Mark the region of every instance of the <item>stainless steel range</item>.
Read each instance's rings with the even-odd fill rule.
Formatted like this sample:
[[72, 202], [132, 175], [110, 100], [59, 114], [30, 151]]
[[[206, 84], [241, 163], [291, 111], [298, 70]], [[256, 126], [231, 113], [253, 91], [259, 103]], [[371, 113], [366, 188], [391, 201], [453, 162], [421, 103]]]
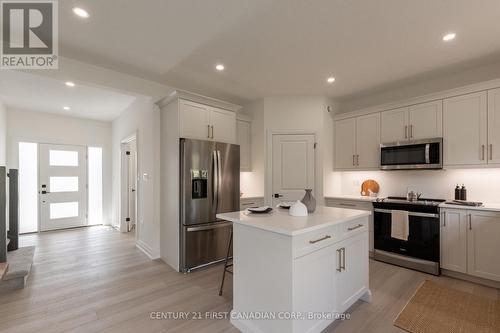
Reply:
[[[403, 197], [389, 197], [378, 199], [373, 203], [374, 207], [374, 259], [385, 262], [421, 271], [436, 275], [440, 275], [440, 222], [439, 205], [446, 200], [420, 198], [413, 201], [409, 201]], [[408, 240], [403, 240], [391, 237], [392, 219], [392, 211], [408, 211]]]

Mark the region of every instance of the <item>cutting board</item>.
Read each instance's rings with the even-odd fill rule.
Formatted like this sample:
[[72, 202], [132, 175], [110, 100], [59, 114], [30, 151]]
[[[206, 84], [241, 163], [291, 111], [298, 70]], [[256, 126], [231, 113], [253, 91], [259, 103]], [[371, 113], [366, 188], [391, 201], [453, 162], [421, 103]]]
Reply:
[[364, 196], [368, 196], [370, 195], [370, 191], [369, 191], [370, 189], [372, 193], [378, 194], [380, 189], [380, 187], [378, 183], [375, 180], [369, 179], [363, 182], [361, 186], [361, 195]]

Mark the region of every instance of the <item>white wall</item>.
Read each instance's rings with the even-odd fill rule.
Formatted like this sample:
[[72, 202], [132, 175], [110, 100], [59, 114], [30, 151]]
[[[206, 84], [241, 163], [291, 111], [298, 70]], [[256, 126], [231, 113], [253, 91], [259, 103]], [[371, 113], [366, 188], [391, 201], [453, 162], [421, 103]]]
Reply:
[[6, 154], [7, 142], [7, 110], [5, 105], [0, 99], [0, 166], [5, 166], [6, 164], [6, 158], [7, 152]]
[[111, 123], [99, 121], [82, 119], [62, 116], [39, 112], [8, 109], [7, 116], [8, 127], [7, 130], [7, 159], [9, 168], [18, 168], [18, 160], [19, 162], [18, 150], [19, 142], [29, 142], [59, 144], [78, 145], [102, 147], [103, 151], [103, 218], [105, 224], [109, 224], [111, 215]]
[[120, 213], [121, 209], [120, 196], [121, 163], [120, 150], [121, 142], [137, 132], [138, 184], [138, 200], [137, 245], [152, 258], [158, 258], [160, 251], [160, 227], [159, 223], [160, 209], [160, 175], [159, 171], [160, 161], [160, 116], [158, 107], [154, 104], [151, 98], [138, 97], [120, 117], [112, 122], [112, 147], [113, 151], [112, 164], [113, 173], [112, 185], [113, 211], [112, 216], [113, 224], [120, 225]]
[[380, 191], [379, 196], [383, 197], [391, 195], [402, 196], [406, 196], [406, 191], [408, 186], [416, 187], [422, 193], [424, 197], [443, 199], [454, 199], [454, 186], [465, 184], [468, 196], [468, 200], [490, 203], [500, 203], [500, 198], [497, 187], [500, 182], [500, 169], [496, 168], [486, 168], [484, 169], [460, 169], [438, 170], [406, 171], [365, 171], [331, 172], [335, 176], [327, 186], [326, 195], [346, 194], [347, 195], [359, 195], [360, 187], [362, 182], [367, 179], [375, 179], [380, 185]]

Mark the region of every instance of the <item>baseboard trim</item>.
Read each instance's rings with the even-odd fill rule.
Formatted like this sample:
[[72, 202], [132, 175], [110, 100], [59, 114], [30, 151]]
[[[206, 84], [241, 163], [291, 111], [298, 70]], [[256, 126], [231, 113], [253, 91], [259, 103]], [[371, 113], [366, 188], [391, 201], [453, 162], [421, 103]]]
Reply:
[[146, 244], [140, 240], [136, 240], [136, 247], [140, 250], [151, 260], [157, 259], [152, 255], [152, 251], [150, 247]]
[[442, 275], [466, 281], [471, 282], [493, 288], [500, 289], [500, 282], [495, 281], [482, 278], [473, 276], [466, 274], [458, 272], [451, 271], [446, 269], [441, 269], [441, 273]]

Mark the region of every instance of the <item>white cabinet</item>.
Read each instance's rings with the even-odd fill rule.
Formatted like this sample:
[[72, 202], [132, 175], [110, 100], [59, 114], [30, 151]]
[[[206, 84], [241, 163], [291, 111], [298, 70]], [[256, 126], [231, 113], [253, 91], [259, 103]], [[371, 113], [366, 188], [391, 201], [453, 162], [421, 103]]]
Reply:
[[237, 119], [237, 144], [240, 145], [240, 171], [251, 171], [251, 124], [249, 121]]
[[416, 139], [414, 140], [442, 137], [442, 100], [410, 106], [408, 110], [409, 114], [409, 122], [408, 135], [410, 139]]
[[205, 105], [185, 100], [180, 100], [179, 105], [179, 117], [180, 137], [204, 140], [208, 140], [231, 143], [236, 143], [236, 116], [234, 112], [212, 107]]
[[488, 164], [500, 164], [500, 89], [496, 89], [488, 91]]
[[443, 102], [443, 128], [444, 146], [443, 150], [444, 158], [444, 164], [449, 166], [472, 165], [481, 165], [487, 163], [487, 92], [481, 92], [445, 99]]
[[442, 101], [440, 100], [387, 111], [381, 112], [381, 139], [382, 143], [386, 143], [402, 141], [434, 138], [442, 136]]
[[337, 304], [336, 311], [340, 313], [344, 312], [358, 300], [362, 296], [368, 291], [369, 281], [368, 282], [369, 270], [369, 263], [366, 257], [368, 250], [368, 237], [366, 232], [336, 244], [336, 279], [335, 283], [337, 287]]
[[467, 253], [467, 215], [465, 210], [459, 209], [447, 209], [442, 212], [441, 218], [440, 239], [441, 249], [440, 264], [441, 268], [447, 269], [463, 273], [467, 273], [467, 263], [466, 259]]
[[379, 164], [380, 134], [380, 113], [374, 113], [374, 114], [341, 120], [335, 121], [335, 169], [342, 169], [377, 168]]
[[397, 109], [381, 112], [381, 143], [388, 143], [407, 140], [408, 138], [408, 107], [405, 107]]
[[468, 237], [467, 242], [468, 254], [467, 258], [468, 270], [468, 274], [496, 281], [500, 281], [500, 260], [498, 256], [499, 252], [500, 228], [500, 213], [481, 211], [468, 211], [469, 215]]
[[487, 211], [475, 210], [453, 209], [443, 209], [441, 220], [441, 267], [453, 271], [464, 273], [478, 277], [496, 281], [500, 281], [500, 261], [498, 258], [498, 241], [500, 238], [500, 213]]

